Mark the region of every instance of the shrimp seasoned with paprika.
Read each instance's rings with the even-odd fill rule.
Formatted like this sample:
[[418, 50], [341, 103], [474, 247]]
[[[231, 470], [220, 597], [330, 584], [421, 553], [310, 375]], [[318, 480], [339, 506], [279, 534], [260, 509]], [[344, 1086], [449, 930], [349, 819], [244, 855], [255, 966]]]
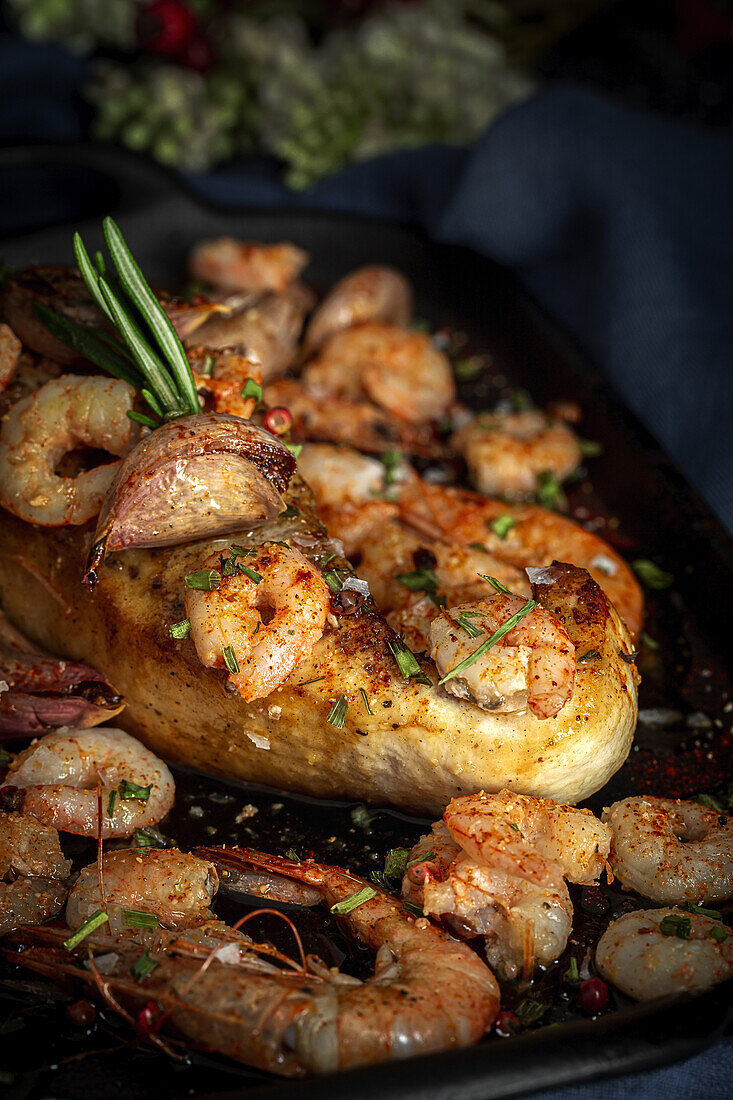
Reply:
[[351, 272], [333, 286], [314, 312], [307, 326], [303, 343], [303, 353], [308, 356], [335, 333], [367, 321], [382, 321], [405, 326], [409, 321], [412, 309], [412, 290], [408, 281], [401, 273], [389, 267], [378, 265], [369, 265]]
[[271, 291], [282, 292], [294, 281], [309, 261], [308, 253], [290, 243], [269, 244], [239, 241], [229, 237], [199, 242], [191, 252], [188, 263], [190, 275], [194, 278], [204, 280], [223, 290], [263, 292]]
[[6, 787], [15, 788], [23, 792], [23, 812], [54, 828], [84, 836], [109, 838], [132, 835], [135, 829], [155, 824], [167, 814], [173, 805], [175, 788], [173, 778], [167, 766], [132, 736], [120, 729], [98, 727], [89, 729], [59, 729], [34, 742], [13, 760], [5, 780]]
[[38, 924], [59, 912], [65, 899], [68, 888], [66, 884], [71, 868], [71, 861], [64, 858], [56, 829], [42, 824], [33, 817], [25, 814], [0, 812], [0, 936], [22, 925]]
[[191, 624], [191, 636], [200, 659], [206, 667], [227, 668], [230, 680], [245, 701], [264, 698], [287, 679], [297, 664], [307, 656], [323, 633], [330, 606], [330, 592], [320, 572], [297, 550], [287, 545], [264, 543], [241, 552], [235, 547], [227, 555], [214, 553], [203, 562], [202, 571], [215, 577], [211, 589], [187, 588], [185, 596], [186, 612]]

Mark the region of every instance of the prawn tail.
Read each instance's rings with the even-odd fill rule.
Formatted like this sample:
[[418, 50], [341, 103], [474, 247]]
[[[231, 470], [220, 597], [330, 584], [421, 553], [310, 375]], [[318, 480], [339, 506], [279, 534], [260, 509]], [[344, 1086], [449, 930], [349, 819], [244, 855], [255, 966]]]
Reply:
[[245, 871], [254, 868], [300, 882], [316, 886], [323, 885], [325, 881], [324, 872], [319, 865], [309, 860], [298, 861], [282, 856], [273, 855], [245, 847], [201, 847], [195, 849], [195, 854], [202, 858], [210, 860], [218, 868], [233, 871]]

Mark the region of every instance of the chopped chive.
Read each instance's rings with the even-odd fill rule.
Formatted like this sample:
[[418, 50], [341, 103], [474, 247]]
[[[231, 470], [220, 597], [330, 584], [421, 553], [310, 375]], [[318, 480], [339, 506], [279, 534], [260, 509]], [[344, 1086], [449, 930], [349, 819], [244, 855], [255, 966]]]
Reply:
[[286, 858], [294, 862], [299, 863], [302, 861], [294, 849], [290, 848], [285, 854], [285, 858]]
[[400, 451], [393, 450], [385, 450], [378, 458], [385, 468], [384, 483], [385, 487], [392, 485], [397, 479], [397, 471], [402, 463], [403, 457]]
[[169, 629], [170, 636], [176, 639], [184, 639], [189, 635], [191, 626], [189, 618], [187, 618], [179, 622], [171, 625]]
[[308, 685], [325, 680], [327, 678], [324, 676], [318, 676], [320, 677], [315, 677], [307, 681], [302, 682], [294, 686], [304, 686]]
[[300, 515], [300, 510], [295, 504], [288, 504], [282, 513], [281, 512], [278, 518], [282, 519], [294, 518]]
[[429, 679], [425, 677], [415, 655], [400, 639], [393, 640], [388, 640], [387, 644], [396, 662], [401, 675], [405, 680], [418, 679], [422, 682], [430, 683]]
[[211, 354], [207, 354], [205, 357], [198, 373], [205, 377], [210, 377], [213, 375], [213, 371], [216, 364], [216, 357]]
[[470, 549], [478, 550], [485, 553], [490, 553], [489, 549], [484, 543], [478, 542], [472, 542], [468, 544]]
[[599, 658], [601, 656], [599, 651], [594, 649], [590, 649], [583, 654], [577, 658], [578, 663], [583, 662], [590, 660]]
[[660, 647], [658, 642], [644, 631], [642, 631], [640, 636], [643, 643], [646, 647], [652, 651], [657, 651]]
[[480, 374], [484, 367], [486, 362], [484, 357], [479, 355], [475, 355], [460, 359], [454, 362], [453, 367], [453, 371], [456, 378], [461, 381], [466, 381], [474, 379]]
[[255, 583], [258, 584], [262, 581], [263, 577], [261, 573], [252, 568], [240, 564], [237, 568], [239, 573], [243, 574]]
[[514, 824], [516, 823], [509, 822], [509, 827], [516, 831], [522, 839], [524, 839], [524, 835], [518, 825]]
[[108, 818], [112, 818], [114, 813], [114, 809], [117, 796], [117, 790], [113, 789], [110, 793], [108, 801], [107, 810], [107, 814]]
[[602, 454], [604, 449], [602, 444], [597, 441], [578, 438], [577, 442], [579, 446], [581, 454], [585, 457], [597, 457]]
[[725, 929], [718, 927], [713, 927], [710, 932], [710, 936], [718, 943], [722, 943], [729, 937], [730, 933]]
[[123, 779], [120, 783], [118, 789], [118, 794], [121, 799], [134, 799], [142, 801], [146, 801], [150, 798], [151, 785], [143, 786], [129, 780]]
[[475, 626], [465, 612], [461, 612], [454, 621], [471, 637], [475, 638], [481, 636], [485, 631]]
[[501, 540], [505, 540], [510, 530], [517, 525], [517, 520], [507, 514], [503, 514], [487, 524], [495, 535]]
[[142, 954], [131, 967], [131, 973], [138, 982], [142, 982], [159, 965], [157, 961], [151, 958], [147, 947]]
[[330, 908], [330, 912], [338, 916], [347, 915], [355, 909], [373, 898], [377, 895], [377, 891], [373, 887], [365, 886], [363, 888], [347, 898], [334, 904]]
[[221, 574], [215, 570], [202, 570], [186, 574], [184, 579], [185, 587], [188, 589], [208, 591], [218, 588], [221, 582]]
[[505, 594], [512, 595], [511, 590], [496, 578], [492, 576], [478, 573], [478, 576], [488, 582], [495, 590], [501, 594]]
[[516, 1014], [520, 1020], [524, 1025], [530, 1025], [538, 1022], [546, 1013], [549, 1006], [540, 1002], [526, 999], [522, 1001], [517, 1007]]
[[687, 911], [714, 919], [718, 920], [722, 920], [722, 914], [720, 911], [706, 908], [699, 906], [692, 902], [688, 901], [682, 904]]
[[303, 446], [302, 444], [298, 444], [284, 443], [286, 449], [291, 452], [296, 460], [296, 462], [301, 453]]
[[227, 645], [222, 649], [222, 654], [226, 668], [232, 674], [238, 674], [240, 670], [239, 664], [234, 649], [232, 645]]
[[159, 927], [160, 922], [159, 918], [154, 914], [148, 912], [131, 909], [122, 909], [122, 915], [124, 924], [129, 927], [152, 929]]
[[424, 568], [394, 575], [395, 579], [414, 592], [423, 591], [436, 606], [443, 607], [446, 603], [445, 597], [437, 595], [437, 590], [440, 582], [434, 571], [430, 569]]
[[[343, 580], [348, 574], [346, 570], [327, 570], [322, 572], [323, 578], [330, 590], [334, 595], [338, 595], [343, 587]], [[341, 573], [345, 574], [343, 579], [338, 575]]]
[[63, 946], [67, 951], [71, 951], [88, 936], [109, 920], [108, 914], [99, 908], [93, 913], [83, 922], [72, 936], [63, 942]]
[[361, 695], [366, 709], [369, 715], [373, 715], [374, 712], [371, 709], [367, 695], [363, 688], [358, 688]]
[[343, 728], [345, 722], [349, 704], [345, 695], [340, 693], [326, 720], [330, 724], [338, 728]]
[[402, 902], [403, 909], [416, 918], [420, 918], [424, 916], [424, 912], [422, 908], [415, 903], [404, 898]]
[[263, 395], [263, 389], [261, 385], [252, 378], [248, 378], [240, 396], [244, 398], [253, 398], [257, 402], [261, 402]]
[[536, 497], [544, 507], [551, 509], [567, 506], [567, 498], [555, 473], [551, 469], [539, 473], [536, 478], [537, 488]]
[[689, 917], [681, 916], [674, 914], [668, 914], [662, 920], [659, 925], [659, 929], [662, 934], [666, 936], [673, 936], [685, 940], [689, 940], [691, 933], [691, 921]]
[[156, 848], [165, 848], [167, 845], [165, 838], [156, 830], [149, 827], [135, 829], [133, 834], [134, 846], [141, 849]]
[[673, 575], [665, 571], [653, 562], [647, 559], [638, 559], [632, 563], [632, 567], [642, 582], [649, 588], [653, 590], [663, 590], [669, 587], [673, 583], [674, 579]]
[[462, 661], [439, 680], [439, 684], [443, 684], [473, 665], [477, 660], [502, 638], [512, 630], [521, 620], [538, 606], [537, 602], [530, 599], [522, 608], [508, 619], [468, 657]]

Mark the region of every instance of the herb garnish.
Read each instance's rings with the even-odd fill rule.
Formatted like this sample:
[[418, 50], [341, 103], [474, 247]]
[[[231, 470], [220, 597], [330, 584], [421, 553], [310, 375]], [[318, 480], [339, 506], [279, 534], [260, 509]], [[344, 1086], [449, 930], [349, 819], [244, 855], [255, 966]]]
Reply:
[[430, 685], [431, 681], [423, 672], [414, 654], [400, 639], [386, 641], [388, 646], [396, 662], [401, 675], [406, 680], [414, 679], [422, 683]]
[[146, 849], [151, 848], [160, 849], [165, 848], [169, 845], [164, 836], [152, 827], [142, 827], [134, 830], [133, 837], [135, 847], [139, 849]]
[[293, 456], [297, 461], [304, 446], [301, 444], [284, 443], [284, 445], [288, 451], [290, 451]]
[[470, 612], [462, 611], [454, 621], [471, 637], [478, 637], [487, 631], [475, 626], [469, 619], [476, 617], [481, 617], [481, 613], [477, 612]]
[[590, 660], [600, 658], [600, 652], [594, 649], [590, 649], [576, 659], [578, 663], [583, 662]]
[[146, 929], [153, 929], [158, 927], [160, 923], [159, 918], [154, 914], [148, 912], [130, 909], [122, 909], [122, 916], [125, 926]]
[[475, 664], [477, 660], [515, 627], [521, 620], [538, 606], [537, 602], [530, 599], [522, 608], [508, 619], [470, 655], [462, 661], [438, 681], [441, 685]]
[[603, 453], [603, 444], [597, 441], [578, 438], [577, 442], [581, 453], [584, 458], [597, 457]]
[[293, 504], [288, 504], [282, 513], [279, 514], [278, 519], [284, 519], [295, 518], [301, 514], [299, 508]]
[[718, 927], [713, 927], [710, 931], [710, 936], [718, 943], [722, 943], [729, 937], [730, 933], [725, 929]]
[[647, 587], [653, 590], [663, 590], [669, 587], [674, 581], [674, 576], [664, 570], [653, 562], [647, 559], [638, 559], [632, 563], [632, 567], [640, 579]]
[[131, 973], [138, 982], [142, 982], [159, 964], [156, 960], [152, 959], [147, 948], [131, 967]]
[[402, 903], [403, 909], [416, 918], [420, 918], [424, 916], [424, 912], [422, 908], [408, 899], [403, 899]]
[[373, 887], [365, 886], [351, 896], [336, 903], [330, 907], [330, 912], [335, 915], [342, 916], [348, 914], [358, 907], [375, 897], [377, 892]]
[[147, 283], [115, 222], [108, 216], [103, 222], [104, 236], [117, 276], [108, 274], [103, 257], [97, 252], [92, 263], [78, 232], [74, 236], [74, 251], [80, 274], [91, 296], [103, 314], [112, 325], [114, 333], [79, 325], [38, 302], [34, 303], [34, 311], [49, 331], [108, 373], [129, 383], [142, 395], [154, 417], [129, 412], [128, 417], [154, 427], [167, 420], [201, 412], [192, 371], [182, 344], [173, 325]]
[[484, 356], [474, 355], [457, 360], [453, 364], [453, 371], [456, 378], [461, 381], [467, 381], [475, 379], [481, 372], [485, 365], [486, 361]]
[[343, 728], [348, 710], [349, 704], [345, 695], [340, 693], [326, 720], [330, 724], [338, 728]]
[[179, 622], [171, 625], [169, 629], [170, 636], [175, 639], [184, 639], [190, 634], [190, 620], [187, 618]]
[[284, 857], [294, 862], [299, 863], [302, 861], [295, 851], [293, 848], [287, 850]]
[[697, 795], [696, 801], [701, 804], [720, 813], [724, 813], [725, 810], [721, 802], [713, 796], [705, 793]]
[[7, 750], [0, 746], [0, 767], [7, 767], [12, 761], [13, 757]]
[[434, 571], [428, 567], [394, 575], [396, 580], [414, 592], [424, 592], [437, 607], [444, 607], [446, 603], [445, 597], [438, 595], [437, 590], [440, 582]]
[[114, 813], [114, 809], [117, 796], [117, 790], [113, 789], [110, 793], [108, 801], [107, 810], [107, 814], [108, 818], [112, 818]]
[[642, 631], [640, 635], [641, 640], [646, 647], [652, 651], [656, 651], [659, 650], [660, 646], [658, 642], [644, 631]]
[[238, 572], [246, 576], [255, 583], [258, 584], [262, 581], [263, 577], [258, 571], [250, 567], [238, 564], [237, 569]]
[[369, 715], [373, 715], [373, 712], [370, 706], [369, 701], [365, 689], [359, 687], [359, 692], [361, 695], [366, 709]]
[[385, 468], [384, 483], [385, 487], [392, 485], [397, 479], [397, 471], [401, 465], [403, 458], [402, 454], [398, 451], [393, 449], [384, 451], [379, 457], [379, 459]]
[[150, 798], [151, 785], [143, 786], [128, 780], [124, 779], [120, 781], [117, 793], [121, 799], [134, 799], [142, 801], [146, 801]]
[[659, 929], [662, 934], [666, 936], [673, 936], [685, 940], [689, 940], [691, 935], [691, 921], [689, 917], [672, 914], [667, 914], [662, 920], [659, 925]]
[[563, 975], [563, 981], [569, 984], [579, 984], [580, 980], [579, 970], [577, 961], [573, 956], [570, 960], [568, 968]]
[[187, 589], [206, 591], [211, 591], [219, 587], [222, 578], [220, 573], [216, 570], [199, 570], [185, 575], [184, 582]]
[[93, 913], [83, 922], [72, 936], [63, 942], [63, 946], [67, 951], [71, 951], [88, 936], [105, 923], [109, 921], [108, 914], [99, 908]]
[[239, 673], [240, 669], [233, 645], [226, 645], [222, 651], [222, 656], [227, 670], [233, 675]]
[[248, 378], [241, 393], [242, 398], [253, 398], [258, 403], [262, 401], [263, 395], [263, 389], [261, 385], [252, 378]]
[[512, 595], [511, 590], [507, 587], [495, 577], [478, 573], [477, 575], [482, 579], [486, 581], [498, 592], [502, 594]]
[[487, 525], [496, 536], [501, 540], [505, 540], [510, 530], [517, 524], [517, 520], [507, 514], [502, 514], [494, 520], [487, 523]]
[[539, 473], [536, 478], [537, 488], [536, 495], [538, 500], [544, 507], [552, 509], [560, 508], [567, 505], [567, 498], [555, 473], [550, 469]]

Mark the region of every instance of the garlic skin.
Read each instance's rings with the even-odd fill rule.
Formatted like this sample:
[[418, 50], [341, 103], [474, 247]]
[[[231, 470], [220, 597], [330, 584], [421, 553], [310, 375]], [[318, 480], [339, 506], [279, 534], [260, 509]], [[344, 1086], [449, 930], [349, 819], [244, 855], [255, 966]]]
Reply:
[[98, 571], [107, 553], [137, 547], [160, 547], [224, 535], [244, 526], [257, 527], [275, 518], [284, 508], [283, 495], [297, 464], [293, 455], [281, 441], [263, 429], [239, 417], [220, 413], [203, 413], [173, 420], [144, 436], [121, 463], [99, 517], [84, 579], [91, 588], [96, 583]]

